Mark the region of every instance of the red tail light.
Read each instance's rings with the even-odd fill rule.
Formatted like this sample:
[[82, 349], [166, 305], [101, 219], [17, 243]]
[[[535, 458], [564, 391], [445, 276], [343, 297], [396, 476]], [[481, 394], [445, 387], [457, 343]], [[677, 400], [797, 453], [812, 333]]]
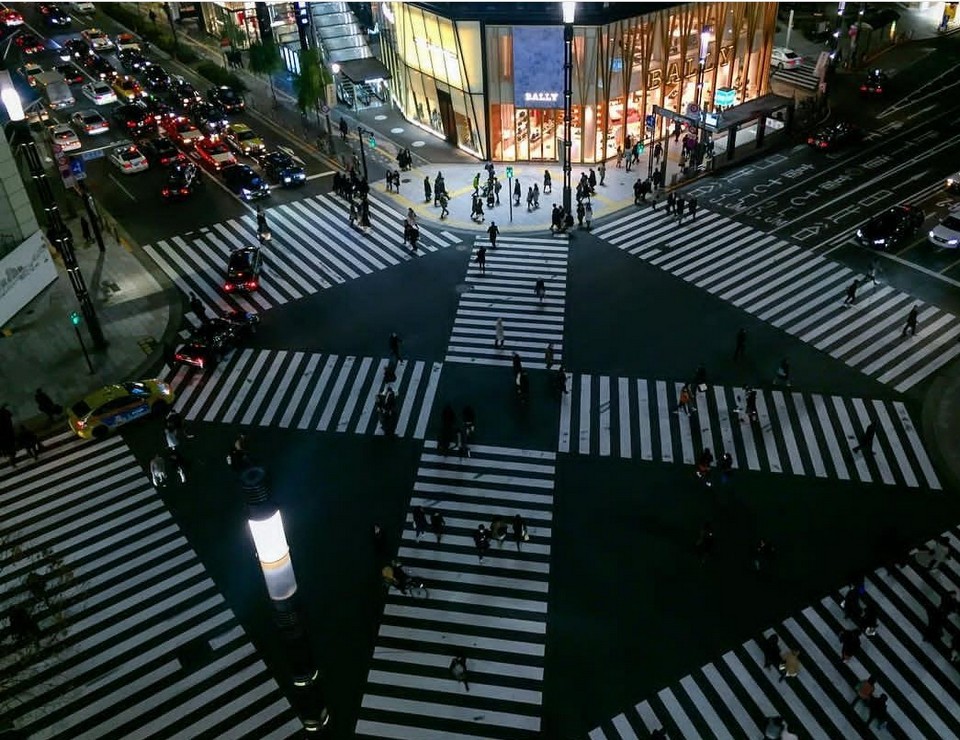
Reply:
[[162, 191], [162, 195], [166, 197], [168, 197], [171, 193], [170, 189], [166, 187], [164, 187]]
[[879, 85], [876, 89], [877, 94], [878, 93], [882, 93], [883, 90], [881, 86], [880, 88]]
[[185, 187], [183, 188], [181, 188], [179, 192], [180, 192], [181, 195], [188, 195], [189, 193], [189, 189]]
[[867, 90], [867, 86], [865, 85], [861, 85], [860, 88], [861, 91], [865, 91]]
[[255, 280], [250, 280], [245, 283], [245, 287], [249, 290], [253, 290], [258, 288], [258, 282]]
[[224, 286], [224, 290], [228, 292], [232, 292], [235, 288], [234, 284], [229, 283], [225, 283]]

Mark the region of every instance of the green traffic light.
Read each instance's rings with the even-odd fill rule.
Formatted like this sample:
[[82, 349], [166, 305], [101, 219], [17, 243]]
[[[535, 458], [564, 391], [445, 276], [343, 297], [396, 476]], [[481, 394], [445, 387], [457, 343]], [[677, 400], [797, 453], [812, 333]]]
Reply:
[[375, 139], [372, 135], [369, 139], [368, 143], [371, 149], [376, 147], [376, 141]]
[[74, 326], [78, 326], [81, 322], [81, 315], [75, 311], [70, 314], [70, 318], [71, 322]]

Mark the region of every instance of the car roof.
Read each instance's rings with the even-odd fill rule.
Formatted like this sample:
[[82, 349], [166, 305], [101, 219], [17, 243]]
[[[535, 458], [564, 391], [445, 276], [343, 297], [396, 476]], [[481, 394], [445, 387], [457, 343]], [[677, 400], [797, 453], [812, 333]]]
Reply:
[[91, 410], [95, 409], [104, 403], [123, 396], [128, 395], [128, 391], [123, 385], [117, 384], [112, 384], [100, 388], [93, 391], [81, 399], [84, 402], [89, 406]]

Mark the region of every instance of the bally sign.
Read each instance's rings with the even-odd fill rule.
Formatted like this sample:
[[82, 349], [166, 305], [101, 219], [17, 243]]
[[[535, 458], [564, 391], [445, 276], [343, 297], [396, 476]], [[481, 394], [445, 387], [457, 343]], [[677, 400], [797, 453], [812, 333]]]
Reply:
[[562, 96], [560, 92], [564, 89], [563, 69], [564, 59], [563, 27], [515, 26], [513, 30], [513, 63], [514, 103], [517, 108], [536, 109], [556, 109], [562, 107]]
[[529, 104], [532, 103], [556, 103], [559, 98], [559, 93], [555, 92], [524, 92], [524, 102]]
[[[665, 83], [669, 85], [678, 84], [681, 80], [679, 61], [670, 61], [665, 71], [661, 69], [649, 69], [646, 87], [648, 91], [658, 88]], [[715, 65], [712, 58], [707, 61], [705, 68], [705, 73], [709, 73], [717, 66], [724, 67], [730, 64], [733, 46], [727, 46], [719, 48], [719, 64]], [[697, 76], [699, 69], [699, 62], [694, 58], [687, 58], [683, 78], [689, 79]]]

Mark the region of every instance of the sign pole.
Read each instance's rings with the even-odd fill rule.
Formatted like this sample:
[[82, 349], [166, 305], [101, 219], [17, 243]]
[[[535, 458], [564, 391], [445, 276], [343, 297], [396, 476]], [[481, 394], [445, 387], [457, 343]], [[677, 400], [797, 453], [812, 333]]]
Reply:
[[509, 220], [512, 224], [512, 205], [513, 201], [512, 184], [512, 167], [507, 167], [508, 189]]

